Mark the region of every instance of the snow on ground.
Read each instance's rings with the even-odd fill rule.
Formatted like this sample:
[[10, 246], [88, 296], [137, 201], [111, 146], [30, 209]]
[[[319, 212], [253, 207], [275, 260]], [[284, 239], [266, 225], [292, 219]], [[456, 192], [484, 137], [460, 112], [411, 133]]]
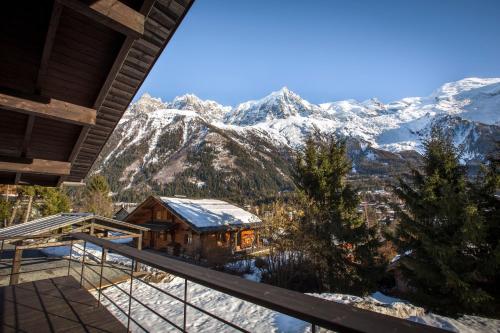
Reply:
[[455, 332], [468, 333], [495, 332], [500, 332], [500, 320], [467, 315], [457, 319], [441, 316], [430, 312], [426, 313], [424, 309], [414, 305], [404, 300], [388, 296], [380, 292], [376, 292], [371, 295], [366, 297], [361, 297], [349, 295], [324, 293], [322, 294], [312, 294], [310, 295], [345, 304], [350, 304], [357, 307], [384, 314], [398, 317], [424, 324], [437, 327]]
[[[72, 254], [69, 246], [65, 246], [53, 247], [45, 248], [41, 250], [45, 255], [51, 256], [69, 258], [71, 252], [71, 257], [75, 260], [81, 260], [84, 250], [84, 244], [74, 244]], [[131, 261], [130, 259], [115, 253], [109, 252], [107, 256], [107, 262], [120, 265], [127, 266], [131, 266]], [[102, 254], [101, 247], [88, 242], [85, 249], [85, 253], [94, 260], [99, 262], [101, 258]], [[132, 238], [126, 238], [122, 239], [112, 240], [112, 242], [124, 244], [132, 242]], [[114, 236], [114, 233], [109, 234]]]
[[[297, 333], [310, 332], [310, 325], [305, 322], [210, 289], [194, 283], [188, 282], [188, 298], [190, 302], [212, 313], [253, 332], [282, 332]], [[446, 329], [451, 331], [465, 333], [500, 332], [500, 321], [472, 316], [467, 316], [457, 319], [453, 319], [430, 313], [425, 313], [423, 309], [410, 304], [404, 301], [377, 292], [369, 296], [365, 297], [337, 294], [312, 294], [314, 296], [345, 304], [349, 304], [387, 314], [400, 316], [409, 320]], [[182, 327], [183, 315], [183, 304], [147, 285], [138, 281], [133, 281], [132, 294], [142, 302], [178, 325]], [[234, 332], [232, 328], [192, 308], [188, 308], [187, 330], [195, 332]], [[176, 329], [138, 303], [132, 301], [132, 317], [147, 330], [167, 332], [176, 331]], [[157, 287], [178, 297], [182, 298], [184, 289], [184, 279], [176, 277], [170, 282], [153, 284]], [[110, 287], [103, 292], [127, 313], [128, 310], [128, 298], [116, 287]], [[124, 323], [128, 320], [124, 314], [104, 300], [103, 302], [114, 315]], [[119, 284], [120, 289], [128, 291], [130, 287], [129, 281]], [[142, 332], [138, 326], [132, 325], [132, 332]]]
[[[253, 332], [306, 332], [310, 331], [307, 323], [301, 321], [222, 293], [213, 290], [194, 283], [188, 282], [188, 301], [224, 319]], [[167, 295], [163, 294], [141, 282], [133, 281], [132, 294], [139, 298], [145, 304], [176, 324], [182, 327], [183, 317], [183, 304]], [[189, 307], [187, 313], [187, 331], [204, 332], [231, 332], [235, 330], [216, 320]], [[161, 331], [165, 332], [176, 331], [175, 328], [136, 302], [132, 302], [132, 318], [138, 321], [145, 329], [155, 332]], [[184, 290], [184, 279], [175, 277], [171, 282], [153, 284], [156, 286], [182, 299]], [[128, 298], [116, 287], [111, 287], [104, 290], [104, 294], [111, 298], [119, 306], [127, 312], [128, 306]], [[126, 323], [127, 319], [125, 315], [114, 307], [106, 299], [102, 302], [117, 318]], [[119, 284], [120, 289], [128, 291], [130, 287], [129, 281]], [[138, 326], [132, 325], [132, 332], [142, 332]]]
[[[192, 282], [188, 282], [188, 298], [190, 302], [226, 320], [253, 332], [274, 332], [301, 333], [310, 332], [310, 325], [305, 322], [222, 293]], [[376, 292], [369, 296], [363, 297], [333, 293], [309, 294], [313, 296], [344, 304], [348, 304], [365, 309], [410, 320], [424, 324], [438, 327], [455, 332], [465, 333], [500, 332], [500, 320], [496, 320], [469, 315], [454, 319], [427, 312], [424, 309], [413, 305], [406, 301]], [[146, 305], [177, 325], [182, 327], [183, 317], [183, 307], [182, 303], [135, 279], [132, 286], [132, 294]], [[234, 332], [232, 328], [192, 308], [188, 308], [187, 330], [197, 332]], [[132, 318], [146, 329], [153, 332], [160, 331], [164, 332], [177, 331], [174, 327], [135, 301], [132, 301]], [[123, 310], [128, 313], [128, 298], [120, 289], [128, 292], [131, 284], [127, 281], [105, 289], [103, 293], [113, 300]], [[159, 288], [182, 299], [184, 291], [184, 279], [175, 276], [170, 282], [150, 283]], [[127, 317], [104, 297], [102, 302], [114, 315], [126, 325]], [[51, 256], [69, 256], [69, 247], [46, 248], [42, 251]], [[130, 266], [131, 260], [115, 253], [108, 253], [108, 262]], [[249, 261], [251, 273], [244, 274], [244, 278], [258, 282], [260, 278], [260, 274], [253, 261]], [[101, 258], [101, 248], [89, 243], [86, 250], [95, 261]], [[83, 245], [78, 244], [74, 246], [72, 257], [79, 260], [83, 252]], [[132, 323], [132, 332], [142, 332], [138, 326]], [[115, 240], [119, 242], [125, 243], [131, 240]], [[149, 271], [155, 271], [149, 267], [143, 267]]]

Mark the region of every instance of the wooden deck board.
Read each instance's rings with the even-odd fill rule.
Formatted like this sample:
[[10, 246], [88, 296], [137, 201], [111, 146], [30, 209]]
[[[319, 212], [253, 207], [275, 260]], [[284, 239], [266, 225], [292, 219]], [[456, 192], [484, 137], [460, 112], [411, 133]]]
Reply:
[[125, 328], [106, 308], [96, 306], [96, 299], [87, 291], [81, 288], [79, 284], [73, 277], [69, 276], [24, 283], [17, 285], [0, 288], [0, 304], [1, 332], [96, 332], [126, 332]]

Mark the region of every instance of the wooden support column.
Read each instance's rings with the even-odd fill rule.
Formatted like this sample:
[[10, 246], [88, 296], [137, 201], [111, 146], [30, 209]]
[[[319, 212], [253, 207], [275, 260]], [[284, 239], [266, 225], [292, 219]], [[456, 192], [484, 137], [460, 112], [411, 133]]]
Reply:
[[[136, 247], [138, 250], [142, 250], [142, 236], [143, 232], [141, 229], [139, 237], [136, 238]], [[140, 263], [136, 261], [135, 264], [135, 271], [138, 272], [141, 270], [141, 265]]]
[[[104, 248], [103, 249], [103, 255], [102, 257], [104, 262], [106, 262], [107, 261], [108, 249]], [[104, 230], [104, 236], [106, 239], [109, 235], [109, 231], [108, 230]]]
[[19, 248], [16, 245], [15, 249], [15, 253], [13, 258], [12, 265], [10, 280], [9, 285], [15, 285], [19, 283], [19, 275], [21, 265], [22, 257], [23, 250]]

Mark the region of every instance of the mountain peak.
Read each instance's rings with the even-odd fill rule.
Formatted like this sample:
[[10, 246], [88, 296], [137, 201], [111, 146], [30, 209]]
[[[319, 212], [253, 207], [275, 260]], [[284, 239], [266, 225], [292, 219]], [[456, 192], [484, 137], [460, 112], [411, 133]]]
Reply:
[[141, 103], [153, 101], [156, 102], [162, 102], [161, 98], [157, 97], [153, 97], [147, 92], [146, 92], [141, 95], [141, 96], [137, 101], [137, 103]]
[[180, 96], [177, 96], [174, 98], [172, 103], [174, 103], [177, 101], [185, 101], [198, 102], [202, 102], [202, 101], [199, 97], [192, 93], [188, 93]]
[[287, 86], [283, 86], [278, 92], [282, 94], [287, 94], [291, 93], [291, 92]]
[[300, 96], [289, 89], [289, 88], [285, 86], [283, 87], [277, 91], [275, 91], [263, 98], [265, 99], [269, 98], [284, 97], [291, 97], [300, 98]]
[[185, 110], [194, 111], [201, 115], [216, 119], [221, 119], [232, 108], [221, 105], [214, 101], [208, 100], [202, 100], [197, 96], [191, 93], [189, 93], [184, 95], [175, 97], [172, 102], [168, 103], [168, 108], [170, 109]]

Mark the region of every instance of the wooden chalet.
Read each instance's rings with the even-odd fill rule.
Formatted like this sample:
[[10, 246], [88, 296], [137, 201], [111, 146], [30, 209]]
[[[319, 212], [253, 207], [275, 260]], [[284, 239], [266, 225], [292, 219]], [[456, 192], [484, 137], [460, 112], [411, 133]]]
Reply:
[[53, 186], [68, 182], [81, 182], [86, 176], [107, 140], [142, 83], [188, 11], [194, 0], [39, 0], [35, 1], [11, 1], [3, 3], [0, 18], [0, 184], [19, 184]]
[[253, 214], [241, 208], [221, 200], [207, 199], [193, 199], [173, 197], [159, 197], [151, 196], [142, 203], [123, 220], [132, 224], [137, 224], [150, 229], [143, 234], [143, 248], [149, 248], [166, 251], [172, 255], [191, 257], [196, 259], [201, 258], [211, 260], [219, 256], [223, 256], [237, 252], [250, 250], [260, 245], [258, 230], [262, 224], [261, 220]]

